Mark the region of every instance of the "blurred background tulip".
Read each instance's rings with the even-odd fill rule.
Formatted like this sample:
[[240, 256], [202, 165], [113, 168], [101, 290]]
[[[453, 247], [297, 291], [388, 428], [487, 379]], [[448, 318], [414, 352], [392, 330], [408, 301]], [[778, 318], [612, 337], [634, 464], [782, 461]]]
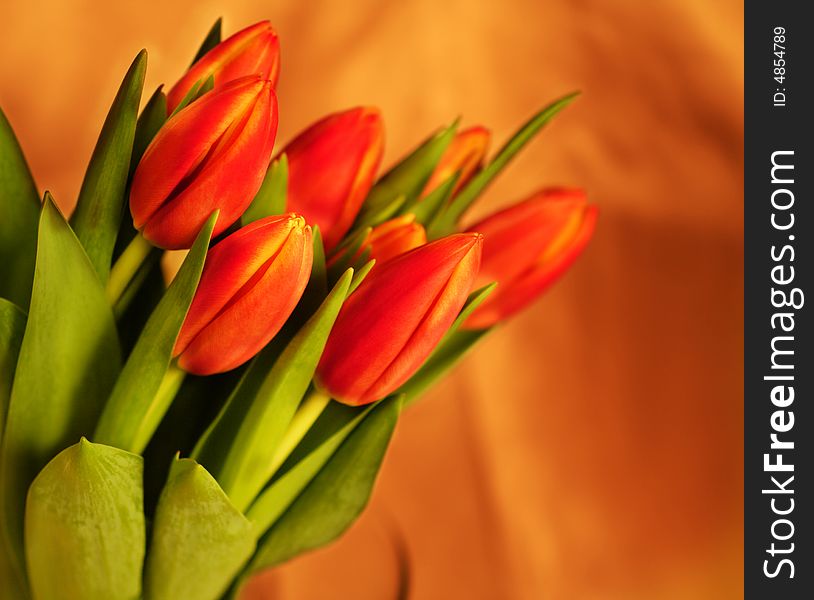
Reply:
[[377, 108], [359, 107], [325, 117], [301, 133], [284, 148], [288, 161], [288, 209], [304, 216], [309, 224], [320, 226], [326, 250], [330, 251], [350, 228], [375, 178], [384, 151], [384, 129], [381, 116]]
[[[387, 221], [372, 228], [347, 264], [353, 264], [362, 259], [375, 259], [377, 266], [397, 256], [422, 245], [427, 242], [426, 232], [422, 224], [416, 222], [413, 214], [407, 214]], [[329, 266], [344, 258], [343, 253], [340, 252], [329, 261]]]
[[490, 136], [489, 130], [481, 126], [474, 126], [457, 133], [447, 148], [422, 192], [422, 197], [425, 197], [457, 172], [461, 173], [453, 189], [453, 194], [466, 184], [481, 166], [489, 146]]
[[230, 81], [251, 75], [259, 75], [262, 79], [271, 81], [272, 86], [276, 85], [279, 76], [280, 60], [280, 49], [279, 40], [269, 21], [261, 21], [234, 34], [217, 45], [194, 63], [186, 73], [172, 88], [167, 95], [167, 106], [168, 114], [172, 113], [184, 97], [196, 83], [205, 81], [213, 76], [215, 89]]
[[454, 321], [468, 296], [480, 264], [482, 236], [475, 234], [454, 234], [408, 252], [373, 270], [343, 306], [329, 338], [317, 370], [316, 380], [318, 387], [335, 399], [346, 404], [361, 405], [381, 399], [397, 389], [421, 366]]
[[588, 205], [584, 190], [556, 188], [544, 190], [471, 226], [468, 230], [484, 234], [483, 258], [476, 288], [496, 280], [499, 286], [474, 312], [465, 322], [466, 328], [485, 328], [509, 317], [530, 304], [565, 272], [584, 249], [593, 233], [598, 212], [597, 206]]
[[218, 236], [237, 219], [249, 205], [263, 181], [271, 154], [277, 127], [277, 101], [271, 82], [256, 76], [250, 76], [229, 83], [220, 89], [206, 94], [169, 119], [146, 150], [134, 174], [130, 197], [130, 207], [135, 227], [154, 245], [167, 249], [189, 248], [202, 225], [215, 209], [221, 210], [212, 236]]
[[311, 230], [302, 217], [291, 214], [260, 219], [236, 231], [217, 244], [209, 251], [199, 285], [176, 344], [175, 351], [180, 367], [199, 376], [231, 370], [249, 360], [271, 340], [288, 318], [301, 297], [310, 275], [313, 256]]

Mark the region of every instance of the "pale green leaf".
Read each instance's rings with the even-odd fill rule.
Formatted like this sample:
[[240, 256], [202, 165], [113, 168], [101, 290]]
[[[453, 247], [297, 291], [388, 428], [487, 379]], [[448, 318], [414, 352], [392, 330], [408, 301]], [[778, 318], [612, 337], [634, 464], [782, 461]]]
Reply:
[[61, 452], [41, 471], [32, 484], [28, 494], [25, 518], [25, 540], [26, 558], [33, 597], [39, 600], [134, 600], [141, 594], [142, 564], [145, 552], [145, 528], [142, 480], [143, 465], [141, 457], [112, 447], [91, 443], [84, 439]]
[[17, 306], [7, 300], [0, 298], [0, 441], [2, 440], [6, 414], [11, 393], [13, 379], [26, 322], [26, 316]]
[[390, 397], [377, 404], [372, 410], [344, 441], [326, 464], [263, 537], [249, 568], [250, 573], [276, 565], [302, 553], [333, 541], [347, 529], [366, 506], [400, 412], [401, 397]]
[[28, 308], [31, 291], [36, 252], [37, 226], [40, 209], [39, 195], [22, 151], [13, 131], [2, 110], [0, 112], [0, 296], [8, 299], [24, 309]]
[[448, 207], [437, 215], [428, 228], [428, 239], [437, 239], [454, 231], [455, 225], [463, 214], [484, 190], [509, 163], [520, 150], [547, 124], [564, 108], [568, 105], [577, 97], [578, 93], [573, 93], [555, 101], [541, 110], [522, 126], [509, 140], [486, 166], [478, 173], [457, 193]]
[[120, 353], [113, 316], [102, 286], [87, 256], [50, 196], [46, 194], [39, 227], [37, 258], [29, 313], [14, 379], [0, 458], [0, 517], [3, 521], [3, 530], [12, 547], [21, 549], [23, 513], [26, 490], [40, 469], [61, 450], [92, 430], [120, 371]]
[[147, 322], [118, 379], [94, 434], [95, 441], [138, 453], [142, 452], [169, 406], [172, 399], [171, 394], [159, 393], [167, 375], [175, 343], [195, 293], [205, 261], [208, 245], [217, 215], [213, 213], [198, 235], [181, 268]]
[[240, 218], [243, 226], [265, 217], [286, 213], [286, 203], [288, 168], [287, 156], [283, 154], [269, 166], [262, 184], [249, 207]]
[[193, 457], [208, 467], [237, 508], [244, 511], [273, 475], [273, 459], [279, 444], [303, 396], [308, 388], [336, 317], [346, 296], [353, 272], [349, 270], [337, 283], [317, 311], [300, 330], [277, 358], [278, 349], [273, 345], [262, 351], [254, 360], [219, 415], [193, 453]]
[[[390, 217], [404, 204], [409, 204], [420, 195], [439, 161], [456, 133], [458, 121], [442, 130], [425, 141], [409, 155], [389, 171], [374, 185], [364, 203], [356, 222], [354, 229], [370, 225], [375, 225]], [[400, 198], [400, 203], [394, 206]], [[388, 213], [388, 207], [393, 211]]]
[[71, 219], [71, 224], [102, 282], [106, 282], [109, 274], [113, 252], [122, 217], [125, 191], [129, 173], [139, 106], [146, 71], [147, 53], [143, 49], [133, 61], [117, 93], [103, 126], [84, 178], [75, 211]]
[[160, 497], [155, 515], [149, 555], [146, 563], [145, 584], [145, 600], [218, 600], [255, 550], [256, 539], [250, 522], [236, 509], [211, 475], [193, 459], [175, 459]]

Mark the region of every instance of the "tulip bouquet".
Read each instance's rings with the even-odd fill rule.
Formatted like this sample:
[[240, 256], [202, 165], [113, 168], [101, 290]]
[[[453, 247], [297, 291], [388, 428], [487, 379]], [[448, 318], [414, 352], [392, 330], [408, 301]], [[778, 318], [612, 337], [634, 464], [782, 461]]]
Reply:
[[[384, 127], [378, 110], [360, 107], [326, 116], [275, 152], [278, 111], [275, 88], [280, 69], [278, 37], [267, 22], [255, 24], [221, 41], [219, 21], [210, 31], [187, 73], [166, 93], [159, 87], [139, 112], [147, 55], [140, 52], [125, 76], [103, 126], [70, 220], [65, 218], [47, 191], [41, 200], [9, 124], [0, 112], [0, 596], [5, 599], [212, 599], [237, 596], [247, 577], [339, 537], [364, 508], [400, 413], [496, 325], [531, 302], [569, 267], [592, 235], [597, 212], [578, 189], [547, 189], [474, 225], [459, 226], [468, 208], [520, 149], [574, 97], [569, 95], [542, 109], [487, 162], [488, 131], [480, 127], [458, 130], [457, 122], [433, 134], [380, 177]], [[178, 272], [161, 271], [164, 250], [188, 250]]]

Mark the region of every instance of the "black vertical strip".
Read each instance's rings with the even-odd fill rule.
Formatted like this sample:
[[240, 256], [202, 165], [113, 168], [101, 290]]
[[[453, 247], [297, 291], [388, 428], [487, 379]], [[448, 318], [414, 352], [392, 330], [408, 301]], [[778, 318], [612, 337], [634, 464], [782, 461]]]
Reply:
[[814, 290], [810, 284], [814, 275], [814, 195], [812, 157], [813, 126], [809, 116], [814, 108], [811, 82], [814, 71], [814, 24], [803, 15], [810, 9], [809, 3], [790, 0], [747, 0], [745, 4], [745, 387], [745, 535], [744, 559], [745, 597], [757, 599], [814, 598], [814, 536], [811, 531], [814, 506], [811, 481], [814, 476], [814, 387], [813, 334], [810, 304], [814, 304]]

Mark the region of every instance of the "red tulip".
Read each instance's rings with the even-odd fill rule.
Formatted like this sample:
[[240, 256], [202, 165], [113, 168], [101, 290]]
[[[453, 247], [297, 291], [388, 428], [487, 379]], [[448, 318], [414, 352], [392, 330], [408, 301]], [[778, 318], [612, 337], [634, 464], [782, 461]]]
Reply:
[[460, 175], [453, 190], [453, 194], [466, 184], [480, 167], [487, 151], [490, 138], [490, 131], [481, 126], [475, 126], [458, 133], [448, 146], [425, 187], [421, 197], [425, 197], [458, 171]]
[[373, 183], [383, 152], [383, 123], [378, 110], [371, 108], [357, 108], [331, 115], [319, 121], [300, 134], [283, 150], [288, 159], [288, 209], [304, 216], [308, 222], [319, 226], [327, 250], [331, 250], [350, 228]]
[[262, 79], [271, 81], [272, 86], [276, 85], [280, 67], [280, 55], [279, 40], [276, 33], [268, 21], [261, 21], [236, 33], [213, 48], [191, 66], [187, 72], [173, 87], [167, 95], [167, 104], [168, 114], [172, 113], [194, 84], [213, 76], [216, 89], [228, 82], [250, 75], [259, 75]]
[[210, 249], [196, 293], [176, 343], [174, 354], [181, 368], [198, 376], [229, 371], [249, 360], [267, 344], [281, 328], [297, 304], [310, 277], [313, 255], [311, 230], [302, 217], [291, 214], [260, 219], [234, 232]]
[[316, 383], [319, 389], [339, 401], [351, 405], [367, 404], [385, 397], [406, 382], [423, 363], [450, 327], [467, 299], [480, 263], [482, 236], [478, 234], [454, 234], [405, 253], [374, 269], [342, 308], [329, 338], [317, 370]]
[[[378, 266], [401, 254], [425, 244], [427, 240], [425, 230], [422, 224], [415, 222], [415, 215], [407, 214], [387, 221], [373, 228], [368, 234], [351, 260], [350, 264], [356, 263], [367, 251], [369, 259], [375, 259]], [[329, 266], [335, 263], [342, 255], [341, 253], [329, 261]]]
[[584, 191], [573, 189], [549, 189], [537, 193], [526, 200], [499, 212], [468, 228], [483, 234], [485, 239], [482, 266], [475, 286], [479, 287], [493, 281], [499, 282], [497, 288], [465, 322], [467, 328], [485, 328], [505, 319], [527, 306], [566, 271], [586, 246], [593, 233], [598, 212], [597, 206], [588, 205]]
[[130, 197], [130, 207], [135, 227], [154, 245], [168, 249], [189, 248], [201, 227], [216, 208], [220, 211], [213, 235], [218, 235], [238, 219], [248, 206], [262, 183], [268, 165], [277, 128], [277, 101], [271, 82], [253, 76], [234, 81], [202, 97], [178, 113], [163, 126], [147, 149], [134, 174]]

